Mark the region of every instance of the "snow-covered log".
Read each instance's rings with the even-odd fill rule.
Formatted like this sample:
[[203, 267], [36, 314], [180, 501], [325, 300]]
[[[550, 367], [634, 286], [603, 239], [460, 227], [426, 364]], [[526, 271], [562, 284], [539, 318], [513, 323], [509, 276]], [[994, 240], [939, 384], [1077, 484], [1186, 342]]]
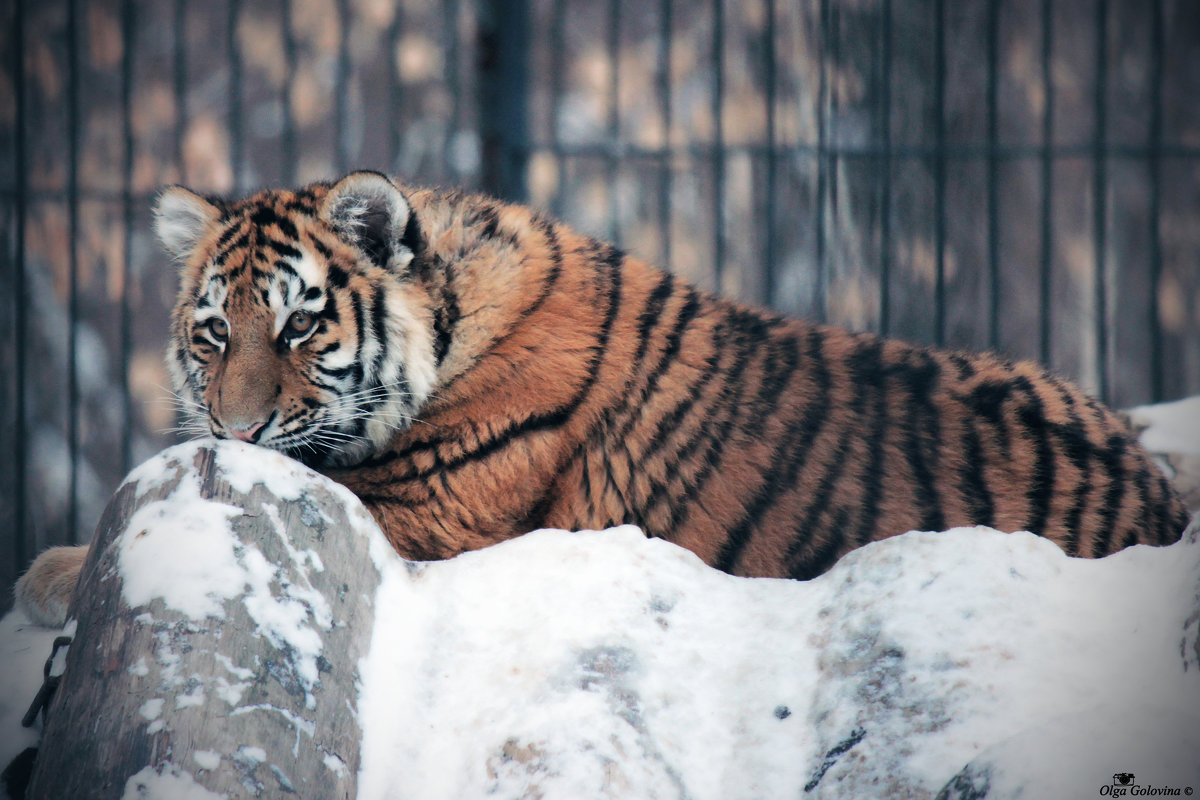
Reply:
[[297, 795], [314, 798], [353, 798], [359, 762], [358, 667], [370, 645], [378, 570], [368, 552], [374, 523], [351, 493], [282, 456], [249, 445], [209, 443], [172, 448], [136, 470], [117, 492], [100, 523], [71, 614], [77, 622], [62, 681], [50, 708], [30, 788], [30, 798], [123, 797], [195, 798]]

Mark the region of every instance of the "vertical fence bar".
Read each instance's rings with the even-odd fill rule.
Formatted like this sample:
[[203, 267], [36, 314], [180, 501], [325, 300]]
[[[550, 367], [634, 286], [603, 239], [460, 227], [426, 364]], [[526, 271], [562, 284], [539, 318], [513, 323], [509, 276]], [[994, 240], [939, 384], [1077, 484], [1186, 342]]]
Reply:
[[884, 335], [889, 335], [891, 323], [891, 199], [892, 191], [891, 178], [893, 163], [891, 126], [892, 122], [891, 80], [892, 68], [892, 32], [893, 21], [891, 0], [882, 0], [881, 15], [881, 82], [880, 103], [882, 107], [881, 139], [882, 155], [882, 167], [879, 171], [881, 184], [880, 197], [880, 332]]
[[725, 161], [723, 116], [724, 96], [724, 0], [713, 0], [714, 29], [713, 34], [713, 93], [714, 137], [712, 157], [714, 208], [714, 289], [719, 292], [723, 290], [726, 243], [725, 220]]
[[346, 172], [350, 167], [351, 158], [348, 121], [350, 112], [348, 84], [351, 70], [349, 38], [349, 29], [351, 22], [351, 12], [347, 0], [337, 0], [337, 9], [339, 24], [339, 39], [337, 65], [335, 83], [336, 87], [335, 100], [336, 109], [335, 118], [335, 171], [339, 174]]
[[556, 188], [551, 210], [555, 216], [562, 217], [565, 207], [565, 199], [567, 191], [566, 166], [566, 158], [561, 139], [561, 100], [564, 89], [565, 61], [565, 17], [568, 0], [559, 0], [552, 4], [551, 39], [551, 138], [556, 169]]
[[[132, 239], [134, 223], [133, 198], [134, 142], [132, 110], [135, 40], [135, 27], [134, 0], [123, 0], [121, 11], [122, 43], [123, 47], [122, 68], [121, 109], [123, 141], [122, 190], [122, 217], [123, 237], [122, 262], [118, 268], [122, 275], [122, 289], [120, 301], [120, 365], [124, 434], [122, 438], [120, 458], [122, 472], [128, 472], [132, 468], [133, 401], [130, 383], [130, 367], [132, 355], [132, 320], [130, 294], [132, 286]], [[179, 24], [181, 3], [176, 3], [176, 37], [175, 86], [177, 115], [179, 113], [182, 92], [180, 87], [179, 72], [182, 60], [178, 55], [183, 49], [183, 26]], [[184, 174], [180, 127], [178, 115], [176, 121], [175, 154], [181, 180]]]
[[775, 125], [777, 88], [775, 40], [776, 14], [775, 0], [766, 0], [765, 45], [764, 49], [766, 90], [765, 94], [766, 116], [766, 181], [765, 192], [766, 224], [764, 258], [764, 298], [767, 305], [774, 305], [776, 301], [776, 275], [778, 266], [776, 260], [777, 152]]
[[230, 157], [235, 191], [240, 191], [244, 189], [245, 158], [242, 113], [241, 57], [238, 44], [237, 32], [240, 0], [228, 0], [227, 11], [227, 49], [229, 61], [229, 102]]
[[821, 32], [819, 47], [819, 72], [816, 122], [817, 132], [816, 154], [817, 178], [814, 227], [815, 233], [816, 277], [814, 291], [814, 303], [818, 321], [823, 322], [827, 320], [826, 283], [826, 208], [827, 135], [828, 73], [828, 44], [830, 37], [829, 14], [829, 0], [819, 0], [819, 28]]
[[[454, 138], [461, 125], [462, 110], [461, 95], [461, 78], [459, 64], [459, 52], [458, 29], [459, 7], [457, 0], [443, 0], [442, 6], [443, 20], [444, 47], [447, 66], [446, 81], [450, 89], [451, 109], [450, 118], [445, 130], [442, 142], [442, 167], [443, 175], [452, 177], [455, 183], [461, 177], [453, 161], [452, 151]], [[498, 102], [505, 102], [501, 96]], [[346, 0], [339, 0], [345, 4]]]
[[606, 176], [609, 210], [609, 240], [615, 244], [620, 244], [622, 233], [618, 193], [618, 176], [619, 154], [621, 146], [619, 124], [619, 76], [620, 46], [620, 0], [609, 0], [609, 24], [607, 34], [607, 48], [609, 65], [607, 137]]
[[1160, 298], [1162, 275], [1162, 236], [1160, 223], [1161, 209], [1161, 155], [1163, 140], [1164, 111], [1162, 85], [1164, 80], [1165, 18], [1163, 3], [1159, 0], [1153, 0], [1150, 4], [1151, 23], [1150, 116], [1147, 138], [1147, 167], [1149, 174], [1149, 202], [1148, 217], [1149, 231], [1150, 307], [1148, 320], [1150, 339], [1151, 401], [1156, 403], [1164, 400], [1163, 349]]
[[1000, 0], [989, 0], [987, 38], [987, 134], [988, 160], [987, 195], [988, 217], [987, 245], [988, 249], [988, 347], [994, 351], [999, 350], [1000, 344], [999, 327], [1000, 273], [999, 224], [999, 134], [998, 83]]
[[1095, 109], [1093, 225], [1095, 268], [1095, 314], [1097, 392], [1101, 399], [1107, 402], [1109, 398], [1109, 364], [1107, 248], [1107, 139], [1106, 135], [1107, 117], [1106, 91], [1107, 87], [1107, 0], [1096, 0], [1096, 73], [1094, 103]]
[[68, 100], [67, 119], [69, 144], [67, 197], [68, 209], [69, 266], [68, 339], [67, 367], [68, 375], [68, 443], [70, 464], [67, 536], [71, 542], [78, 542], [79, 509], [78, 504], [80, 444], [79, 420], [78, 341], [79, 307], [79, 271], [78, 254], [79, 232], [79, 197], [80, 71], [79, 0], [68, 0], [67, 40], [68, 76]]
[[659, 165], [659, 223], [661, 234], [661, 268], [671, 270], [671, 202], [673, 151], [671, 130], [672, 126], [671, 67], [672, 13], [672, 0], [660, 0], [661, 13], [658, 61], [659, 98], [663, 130], [663, 155]]
[[1042, 129], [1041, 168], [1041, 185], [1042, 207], [1040, 253], [1039, 310], [1040, 328], [1039, 335], [1039, 358], [1042, 363], [1049, 365], [1051, 361], [1052, 306], [1051, 301], [1053, 258], [1053, 149], [1055, 99], [1053, 77], [1053, 17], [1052, 0], [1042, 0], [1042, 68], [1041, 79], [1044, 102]]
[[935, 183], [935, 258], [936, 264], [934, 310], [935, 314], [934, 337], [935, 343], [940, 346], [945, 343], [946, 329], [946, 290], [945, 257], [947, 224], [946, 209], [947, 174], [946, 83], [947, 64], [945, 34], [945, 0], [937, 0], [935, 7], [935, 127], [934, 179]]
[[282, 165], [281, 178], [284, 185], [290, 186], [294, 184], [296, 176], [295, 165], [297, 153], [296, 144], [297, 135], [294, 118], [293, 93], [297, 64], [297, 46], [293, 23], [292, 0], [282, 0], [280, 25], [282, 32], [285, 72], [281, 98], [282, 128], [280, 147], [282, 151]]
[[[186, 86], [187, 74], [186, 9], [188, 0], [175, 0], [173, 11], [173, 36], [175, 49], [173, 55], [175, 114], [174, 155], [180, 183], [187, 185], [189, 181], [184, 150], [184, 138], [188, 117], [188, 108]], [[127, 52], [133, 41], [133, 10], [131, 4], [127, 2], [124, 7], [123, 27], [127, 33], [125, 40]], [[129, 80], [124, 84], [128, 86], [132, 79], [132, 62], [130, 62]]]
[[[827, 230], [825, 243], [826, 263], [823, 294], [826, 320], [828, 315], [829, 288], [832, 284], [837, 267], [837, 257], [839, 197], [839, 167], [841, 151], [839, 116], [841, 97], [839, 90], [842, 82], [835, 80], [828, 84], [827, 98], [828, 102], [826, 153], [827, 167], [826, 180], [825, 226]], [[829, 7], [828, 27], [829, 45], [829, 57], [835, 75], [840, 75], [841, 59], [841, 2], [832, 2]]]
[[[485, 190], [506, 199], [521, 202], [527, 198], [526, 169], [528, 115], [527, 111], [529, 14], [528, 0], [487, 0], [482, 4], [480, 24], [481, 77], [478, 108], [482, 138], [482, 178]], [[557, 122], [557, 95], [554, 102]]]
[[15, 0], [12, 50], [14, 61], [15, 119], [14, 163], [16, 204], [13, 287], [16, 360], [15, 434], [14, 505], [15, 523], [13, 541], [13, 554], [16, 570], [24, 571], [32, 551], [29, 539], [27, 491], [27, 439], [29, 434], [26, 412], [26, 378], [28, 307], [25, 268], [25, 243], [28, 184], [26, 168], [26, 142], [25, 137], [26, 115], [24, 31], [24, 0]]
[[391, 172], [397, 174], [401, 171], [400, 156], [403, 145], [401, 129], [401, 113], [400, 106], [402, 101], [401, 78], [397, 56], [402, 29], [403, 5], [397, 2], [393, 9], [393, 15], [386, 38], [387, 43], [386, 60], [388, 67], [388, 127], [390, 154], [389, 163]]

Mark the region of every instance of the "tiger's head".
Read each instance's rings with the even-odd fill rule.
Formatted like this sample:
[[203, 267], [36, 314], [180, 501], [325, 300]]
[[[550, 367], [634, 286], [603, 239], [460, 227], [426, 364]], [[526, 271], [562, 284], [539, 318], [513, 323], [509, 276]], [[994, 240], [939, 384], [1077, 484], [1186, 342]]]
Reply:
[[437, 374], [433, 287], [419, 276], [423, 249], [421, 232], [405, 194], [384, 175], [359, 171], [333, 184], [314, 184], [297, 191], [268, 190], [235, 202], [205, 197], [179, 186], [164, 190], [155, 207], [156, 233], [167, 250], [182, 263], [181, 290], [173, 314], [168, 364], [192, 431], [265, 445], [317, 466], [342, 466], [356, 463], [379, 449], [418, 414], [430, 396]]

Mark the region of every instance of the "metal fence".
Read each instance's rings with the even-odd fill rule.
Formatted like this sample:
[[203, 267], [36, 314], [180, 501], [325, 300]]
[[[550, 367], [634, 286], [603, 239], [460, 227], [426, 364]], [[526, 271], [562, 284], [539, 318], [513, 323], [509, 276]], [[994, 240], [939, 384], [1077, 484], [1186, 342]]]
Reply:
[[1119, 406], [1200, 393], [1200, 4], [1175, 0], [746, 0], [223, 0], [5, 0], [0, 11], [7, 35], [0, 60], [0, 469], [0, 581], [6, 585], [44, 545], [86, 540], [108, 495], [130, 467], [175, 439], [162, 352], [176, 276], [149, 235], [149, 207], [157, 187], [177, 181], [216, 194], [327, 178], [354, 166], [386, 170], [413, 182], [466, 185], [535, 204], [715, 291], [796, 314], [914, 340], [1042, 360]]

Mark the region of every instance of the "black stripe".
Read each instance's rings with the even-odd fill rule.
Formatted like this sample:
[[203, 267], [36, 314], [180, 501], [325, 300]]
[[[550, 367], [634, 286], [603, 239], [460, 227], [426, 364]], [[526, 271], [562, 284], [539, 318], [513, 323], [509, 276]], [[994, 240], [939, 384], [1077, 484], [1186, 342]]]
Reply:
[[[874, 387], [877, 398], [881, 393], [884, 377], [880, 361], [882, 342], [873, 336], [857, 337], [855, 350], [845, 359], [849, 384], [855, 388], [854, 398], [849, 405], [849, 418], [844, 422], [829, 460], [823, 466], [814, 466], [814, 472], [822, 474], [815, 492], [811, 493], [809, 505], [794, 532], [794, 538], [788, 549], [789, 574], [808, 573], [815, 569], [817, 574], [827, 568], [825, 556], [835, 557], [847, 540], [841, 524], [818, 527], [821, 516], [827, 511], [834, 488], [851, 458], [848, 451], [851, 441], [861, 429], [869, 395]], [[881, 482], [881, 449], [877, 446], [869, 452], [863, 475], [859, 477], [858, 485]], [[825, 534], [823, 548], [815, 555], [816, 563], [802, 569], [799, 558], [819, 531]], [[872, 504], [863, 509], [864, 527], [873, 526], [878, 508]], [[875, 428], [881, 427], [877, 418]], [[873, 502], [877, 503], [877, 491]]]
[[280, 256], [284, 258], [299, 259], [302, 254], [297, 248], [286, 242], [280, 241], [267, 236], [262, 236], [262, 245], [274, 251]]
[[1008, 425], [1003, 413], [1003, 405], [1009, 397], [1012, 386], [1006, 382], [999, 383], [985, 382], [976, 386], [963, 400], [977, 417], [987, 421], [998, 438], [1001, 451], [1001, 460], [1007, 462], [1011, 460], [1011, 449], [1008, 432]]
[[347, 271], [336, 265], [331, 263], [328, 267], [327, 274], [327, 283], [331, 286], [338, 289], [343, 289], [347, 287], [349, 282], [349, 275]]
[[242, 229], [241, 224], [229, 226], [219, 238], [216, 245], [218, 252], [222, 251]]
[[[690, 488], [683, 476], [681, 466], [689, 461], [696, 450], [711, 440], [718, 427], [727, 427], [730, 420], [730, 401], [740, 384], [740, 378], [753, 352], [745, 343], [745, 338], [736, 327], [735, 312], [728, 310], [730, 321], [713, 327], [712, 336], [715, 353], [698, 380], [693, 382], [687, 395], [668, 412], [660, 417], [649, 440], [650, 446], [638, 456], [638, 468], [648, 476], [647, 462], [666, 446], [672, 434], [679, 432], [683, 420], [695, 410], [703, 392], [718, 374], [724, 379], [709, 406], [695, 412], [707, 421], [696, 434], [685, 437], [682, 447], [665, 459], [666, 482], [652, 482], [642, 502], [644, 517], [649, 518], [654, 510], [664, 498], [664, 493], [672, 483], [683, 482], [683, 492], [688, 492]], [[722, 366], [723, 359], [736, 345], [737, 349], [732, 365]], [[671, 529], [651, 532], [655, 535], [673, 535], [675, 531]], [[719, 415], [725, 411], [724, 419]]]
[[344, 367], [333, 368], [327, 367], [319, 363], [315, 363], [314, 366], [317, 371], [329, 378], [336, 380], [342, 380], [351, 375], [354, 371], [354, 365], [348, 365]]
[[964, 414], [962, 421], [965, 428], [962, 439], [964, 462], [959, 474], [959, 486], [967, 506], [970, 524], [993, 527], [995, 522], [994, 501], [986, 480], [985, 469], [986, 458], [973, 418], [968, 414]]
[[[807, 553], [798, 552], [794, 554], [789, 553], [788, 577], [798, 580], [809, 580], [822, 574], [834, 565], [845, 548], [845, 536], [830, 535], [823, 540], [821, 546]], [[839, 535], [845, 528], [849, 520], [850, 512], [846, 507], [838, 507], [825, 530]], [[798, 530], [797, 534], [804, 535], [806, 531]], [[805, 544], [811, 543], [811, 539], [805, 538]], [[801, 560], [801, 555], [808, 556]]]
[[441, 300], [434, 313], [435, 346], [434, 351], [436, 365], [440, 366], [449, 350], [453, 340], [453, 336], [461, 316], [457, 294], [453, 286], [454, 274], [451, 265], [443, 263], [438, 259], [443, 277]]
[[639, 317], [638, 333], [639, 339], [638, 347], [631, 364], [631, 370], [637, 370], [645, 356], [651, 331], [660, 322], [662, 313], [667, 299], [673, 294], [675, 284], [674, 277], [669, 273], [662, 273], [657, 284], [647, 297], [646, 302]]
[[535, 300], [517, 315], [516, 324], [532, 316], [542, 306], [552, 293], [562, 273], [564, 256], [558, 234], [553, 224], [539, 217], [535, 217], [533, 222], [546, 238], [546, 243], [551, 252], [551, 269], [543, 284], [542, 288]]
[[975, 376], [976, 372], [976, 368], [971, 359], [961, 353], [955, 352], [949, 352], [947, 355], [956, 368], [959, 381], [965, 381]]
[[759, 438], [768, 415], [773, 415], [780, 396], [795, 371], [800, 346], [795, 340], [770, 338], [766, 340], [764, 348], [759, 342], [753, 348], [763, 354], [765, 372], [760, 381], [756, 397], [747, 405], [742, 403], [740, 394], [730, 401], [729, 415], [721, 425], [709, 448], [701, 458], [703, 466], [683, 495], [672, 499], [670, 529], [677, 530], [684, 524], [704, 491], [710, 478], [716, 474], [735, 422], [740, 424], [739, 429]]
[[1097, 531], [1091, 554], [1094, 558], [1107, 554], [1124, 493], [1126, 480], [1123, 460], [1127, 444], [1124, 436], [1115, 433], [1108, 438], [1105, 448], [1100, 453], [1100, 460], [1109, 479], [1109, 484], [1104, 496], [1103, 505], [1100, 515], [1101, 523]]
[[919, 364], [908, 361], [898, 365], [897, 374], [904, 382], [909, 393], [907, 433], [905, 440], [904, 453], [914, 477], [914, 493], [921, 515], [918, 524], [922, 530], [941, 531], [946, 527], [936, 483], [940, 426], [938, 412], [932, 401], [932, 394], [940, 373], [939, 365], [925, 352], [915, 349], [910, 354]]
[[370, 370], [369, 375], [374, 378], [378, 376], [382, 362], [387, 353], [389, 343], [386, 330], [386, 295], [382, 286], [377, 286], [373, 289], [371, 315], [371, 330], [377, 346]]
[[630, 401], [630, 407], [635, 413], [628, 416], [616, 437], [619, 442], [626, 438], [639, 417], [640, 410], [657, 388], [659, 380], [672, 365], [680, 349], [683, 337], [700, 309], [700, 297], [694, 289], [689, 289], [672, 329], [659, 355], [659, 359], [647, 377], [637, 399]]
[[814, 465], [814, 472], [819, 472], [821, 476], [815, 491], [811, 493], [809, 504], [803, 516], [793, 529], [793, 537], [786, 554], [789, 575], [806, 574], [818, 574], [826, 568], [824, 555], [810, 559], [811, 565], [800, 560], [817, 533], [823, 533], [823, 544], [819, 553], [813, 555], [828, 554], [831, 558], [845, 545], [846, 537], [841, 525], [830, 525], [820, 529], [817, 524], [822, 514], [827, 510], [834, 488], [849, 460], [846, 456], [855, 425], [852, 420], [839, 434], [833, 452], [828, 461], [821, 465]]
[[[674, 535], [695, 506], [710, 476], [716, 472], [736, 421], [742, 421], [744, 427], [754, 428], [756, 433], [764, 421], [745, 414], [744, 392], [747, 386], [741, 378], [756, 354], [765, 353], [766, 330], [760, 319], [748, 313], [730, 310], [727, 317], [735, 335], [730, 345], [738, 348], [734, 364], [723, 371], [722, 391], [707, 413], [708, 423], [702, 428], [703, 434], [694, 437], [674, 455], [675, 464], [691, 461], [700, 447], [705, 449], [697, 457], [700, 467], [689, 482], [683, 478], [681, 470], [668, 468], [668, 472], [673, 481], [669, 482], [682, 484], [681, 491], [667, 495], [658, 490], [650, 493], [644, 516], [651, 517], [661, 502], [667, 502], [668, 522], [663, 534]], [[764, 362], [764, 369], [770, 365]]]
[[1061, 546], [1070, 556], [1078, 555], [1082, 519], [1092, 489], [1091, 472], [1092, 456], [1096, 449], [1077, 411], [1075, 400], [1067, 386], [1053, 376], [1047, 375], [1047, 379], [1058, 392], [1067, 410], [1069, 424], [1056, 426], [1054, 430], [1056, 437], [1068, 459], [1080, 473], [1080, 478], [1072, 493], [1073, 502], [1063, 523], [1065, 538]]
[[249, 218], [251, 223], [261, 227], [274, 224], [278, 227], [285, 237], [292, 239], [298, 238], [298, 232], [294, 224], [288, 219], [277, 214], [273, 208], [265, 205], [261, 205], [251, 213]]
[[1121, 544], [1120, 549], [1123, 549], [1137, 545], [1139, 540], [1137, 530], [1132, 528], [1127, 530]]
[[[351, 290], [350, 295], [351, 304], [354, 316], [356, 337], [355, 357], [351, 365], [355, 370], [356, 377], [355, 382], [361, 381], [363, 374], [363, 351], [366, 338], [365, 317], [362, 298], [359, 292]], [[327, 309], [330, 304], [326, 303]]]
[[403, 246], [408, 248], [415, 256], [419, 256], [425, 249], [425, 245], [424, 241], [415, 212], [410, 211], [400, 243]]
[[1055, 489], [1056, 471], [1056, 456], [1047, 431], [1048, 422], [1046, 418], [1044, 406], [1030, 381], [1025, 376], [1016, 376], [1013, 381], [1014, 388], [1026, 396], [1026, 402], [1017, 408], [1017, 417], [1034, 442], [1036, 459], [1031, 483], [1027, 489], [1026, 498], [1030, 508], [1027, 530], [1041, 536], [1045, 533]]
[[468, 225], [482, 225], [482, 229], [479, 234], [482, 239], [490, 239], [496, 236], [499, 223], [499, 214], [498, 210], [494, 205], [486, 204], [481, 207], [476, 209], [471, 220], [469, 221]]
[[774, 503], [779, 495], [794, 486], [795, 477], [807, 459], [812, 444], [825, 422], [829, 409], [831, 380], [822, 347], [823, 335], [818, 328], [809, 330], [806, 352], [811, 374], [807, 377], [815, 386], [818, 394], [791, 423], [773, 451], [771, 462], [764, 474], [760, 485], [739, 521], [731, 528], [714, 566], [723, 571], [732, 572], [759, 520]]
[[[730, 345], [729, 330], [721, 325], [713, 327], [713, 344], [715, 352], [698, 378], [692, 382], [685, 396], [681, 397], [671, 410], [661, 415], [649, 437], [637, 437], [642, 441], [646, 441], [649, 445], [639, 456], [638, 460], [643, 466], [665, 447], [671, 434], [677, 432], [682, 422], [696, 405], [705, 389], [718, 374], [728, 371], [721, 368], [721, 360]], [[744, 362], [744, 354], [739, 356]]]
[[883, 491], [883, 478], [884, 446], [888, 425], [888, 405], [887, 372], [882, 361], [883, 341], [872, 336], [869, 341], [859, 346], [849, 359], [848, 366], [851, 372], [851, 378], [860, 388], [860, 411], [862, 422], [867, 423], [866, 396], [869, 390], [873, 391], [875, 400], [870, 411], [870, 431], [865, 440], [867, 458], [857, 482], [860, 487], [862, 506], [859, 525], [852, 541], [861, 546], [874, 539], [878, 518], [878, 510]]
[[[325, 302], [318, 315], [319, 319], [332, 324], [339, 324], [340, 316], [337, 307], [337, 298], [331, 293], [326, 295]], [[350, 292], [352, 304], [361, 302], [357, 292]], [[356, 320], [361, 323], [361, 309], [355, 307]], [[360, 333], [358, 349], [356, 353], [356, 361], [361, 355], [361, 335]], [[335, 342], [327, 349], [335, 349], [341, 345]], [[363, 327], [359, 324], [356, 330], [361, 332]], [[327, 352], [322, 349], [322, 353]]]
[[[327, 261], [333, 258], [333, 251], [320, 240], [316, 237], [311, 235], [308, 238], [310, 243], [320, 256]], [[332, 264], [329, 269], [333, 269]]]
[[283, 201], [283, 207], [288, 213], [297, 214], [307, 217], [311, 217], [315, 216], [316, 210], [314, 199], [312, 194], [302, 192], [288, 198]]
[[239, 227], [229, 228], [228, 233], [241, 233], [237, 238], [223, 247], [219, 248], [217, 253], [212, 260], [215, 267], [223, 267], [230, 255], [238, 251], [246, 246], [250, 240], [250, 233], [248, 229], [244, 231]]
[[281, 259], [274, 261], [274, 266], [276, 270], [283, 272], [299, 280], [300, 276], [297, 270], [287, 261]]

